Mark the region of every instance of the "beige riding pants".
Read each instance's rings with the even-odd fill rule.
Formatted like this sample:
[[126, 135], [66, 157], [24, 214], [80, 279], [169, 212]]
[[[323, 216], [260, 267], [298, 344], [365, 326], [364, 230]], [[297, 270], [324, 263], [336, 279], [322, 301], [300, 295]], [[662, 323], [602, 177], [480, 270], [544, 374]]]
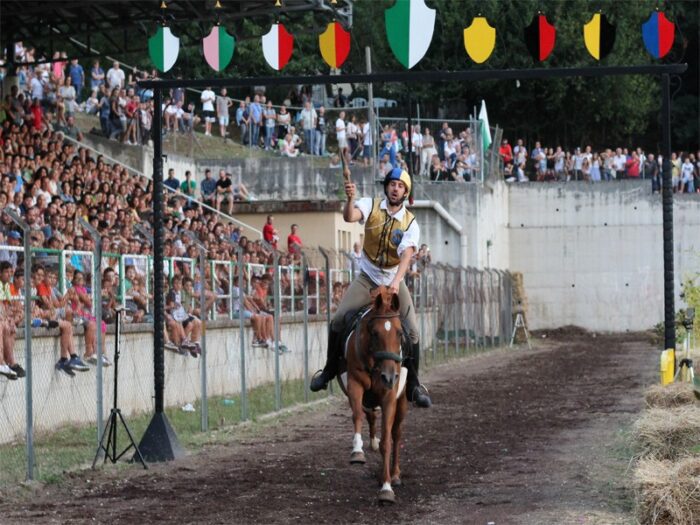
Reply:
[[[351, 284], [346, 291], [337, 310], [334, 315], [331, 324], [331, 329], [336, 332], [340, 332], [344, 329], [345, 317], [348, 312], [358, 310], [371, 302], [370, 292], [378, 287], [366, 274], [361, 273]], [[409, 341], [414, 344], [419, 342], [419, 333], [415, 309], [410, 293], [404, 281], [402, 281], [399, 288], [399, 294], [400, 314], [408, 332]]]

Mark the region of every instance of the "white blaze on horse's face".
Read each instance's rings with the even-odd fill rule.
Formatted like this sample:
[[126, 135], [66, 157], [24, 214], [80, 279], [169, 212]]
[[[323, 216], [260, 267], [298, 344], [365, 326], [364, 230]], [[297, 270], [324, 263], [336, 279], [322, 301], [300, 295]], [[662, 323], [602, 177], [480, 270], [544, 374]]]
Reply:
[[390, 331], [392, 326], [390, 321], [386, 320], [384, 324], [385, 331], [389, 332]]

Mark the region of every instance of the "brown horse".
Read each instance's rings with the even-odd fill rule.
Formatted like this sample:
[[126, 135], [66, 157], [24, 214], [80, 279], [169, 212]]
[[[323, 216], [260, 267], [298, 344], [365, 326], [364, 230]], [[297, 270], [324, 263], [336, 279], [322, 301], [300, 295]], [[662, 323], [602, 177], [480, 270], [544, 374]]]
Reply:
[[[399, 311], [399, 299], [397, 294], [391, 294], [386, 286], [380, 286], [373, 293], [373, 302], [348, 338], [345, 349], [347, 367], [339, 376], [339, 382], [348, 397], [352, 411], [354, 427], [353, 448], [350, 463], [365, 463], [361, 433], [364, 412], [368, 418], [372, 450], [381, 449], [383, 462], [379, 477], [381, 486], [378, 496], [380, 503], [393, 503], [395, 498], [392, 486], [400, 485], [399, 453], [403, 421], [408, 409], [408, 404], [404, 385], [406, 373], [401, 366], [402, 361], [401, 346], [403, 334]], [[376, 411], [379, 407], [382, 412], [382, 425], [381, 442], [376, 438]]]

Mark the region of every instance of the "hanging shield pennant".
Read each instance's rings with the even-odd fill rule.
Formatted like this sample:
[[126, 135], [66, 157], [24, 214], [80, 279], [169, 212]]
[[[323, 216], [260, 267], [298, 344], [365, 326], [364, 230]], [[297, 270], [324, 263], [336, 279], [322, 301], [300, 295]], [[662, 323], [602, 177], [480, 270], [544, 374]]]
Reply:
[[545, 61], [551, 53], [554, 47], [556, 39], [556, 28], [548, 22], [546, 16], [540, 13], [534, 17], [530, 25], [525, 28], [525, 41], [528, 49], [535, 61]]
[[350, 42], [351, 40], [350, 33], [344, 29], [338, 21], [329, 23], [325, 31], [319, 35], [319, 45], [322, 57], [327, 64], [333, 68], [338, 68], [344, 63], [348, 56], [350, 49]]
[[463, 36], [465, 49], [469, 57], [476, 63], [483, 63], [488, 59], [494, 50], [496, 39], [496, 29], [490, 25], [485, 17], [475, 17], [472, 21], [471, 25], [463, 30]]
[[216, 71], [221, 71], [227, 67], [231, 60], [235, 49], [235, 38], [227, 33], [223, 26], [215, 25], [208, 36], [203, 39], [203, 50], [205, 59], [212, 69]]
[[583, 26], [584, 42], [587, 49], [593, 58], [600, 60], [609, 54], [614, 44], [616, 32], [616, 27], [608, 22], [607, 17], [603, 14], [597, 13], [593, 15], [590, 21]]
[[280, 70], [285, 67], [291, 57], [293, 50], [294, 38], [286, 29], [283, 24], [277, 23], [271, 25], [270, 31], [262, 37], [262, 46], [265, 59], [270, 66], [276, 70]]
[[426, 6], [423, 0], [396, 0], [395, 5], [385, 11], [385, 23], [387, 36], [391, 50], [400, 63], [409, 69], [419, 62], [427, 52], [433, 36], [436, 13], [435, 9], [431, 9]]
[[663, 58], [671, 49], [673, 45], [675, 36], [675, 24], [667, 19], [663, 12], [653, 12], [648, 19], [642, 26], [642, 35], [645, 47], [650, 54], [656, 59]]
[[179, 53], [180, 40], [172, 34], [170, 28], [165, 26], [161, 26], [156, 33], [148, 39], [149, 56], [158, 70], [162, 72], [166, 72], [172, 68], [176, 61]]

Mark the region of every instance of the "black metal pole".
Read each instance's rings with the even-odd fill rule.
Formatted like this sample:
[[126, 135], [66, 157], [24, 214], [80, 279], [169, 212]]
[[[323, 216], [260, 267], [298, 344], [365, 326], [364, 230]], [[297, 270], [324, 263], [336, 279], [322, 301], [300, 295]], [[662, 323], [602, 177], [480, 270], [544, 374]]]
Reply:
[[163, 266], [163, 244], [164, 230], [163, 215], [164, 211], [163, 192], [162, 129], [162, 92], [161, 88], [155, 88], [154, 93], [153, 140], [154, 144], [153, 171], [153, 219], [154, 241], [154, 365], [155, 399], [155, 413], [162, 413], [164, 409], [164, 352], [163, 348], [164, 340], [164, 305], [163, 282], [164, 277]]
[[670, 111], [671, 107], [670, 94], [670, 75], [665, 73], [661, 76], [662, 84], [662, 101], [661, 116], [663, 163], [662, 205], [663, 213], [663, 246], [664, 268], [664, 314], [665, 319], [664, 328], [664, 349], [675, 348], [676, 337], [675, 328], [674, 281], [674, 262], [673, 258], [674, 252], [673, 229], [673, 196], [671, 166], [671, 131], [670, 122], [671, 118]]
[[155, 402], [155, 413], [138, 447], [144, 459], [150, 462], [168, 461], [184, 456], [176, 435], [164, 412], [164, 331], [165, 321], [163, 283], [164, 278], [163, 263], [164, 222], [163, 217], [164, 212], [162, 146], [162, 87], [156, 83], [154, 87], [154, 112], [152, 129], [154, 146], [153, 169], [153, 221], [154, 253], [153, 257], [154, 271], [154, 344], [153, 351]]

